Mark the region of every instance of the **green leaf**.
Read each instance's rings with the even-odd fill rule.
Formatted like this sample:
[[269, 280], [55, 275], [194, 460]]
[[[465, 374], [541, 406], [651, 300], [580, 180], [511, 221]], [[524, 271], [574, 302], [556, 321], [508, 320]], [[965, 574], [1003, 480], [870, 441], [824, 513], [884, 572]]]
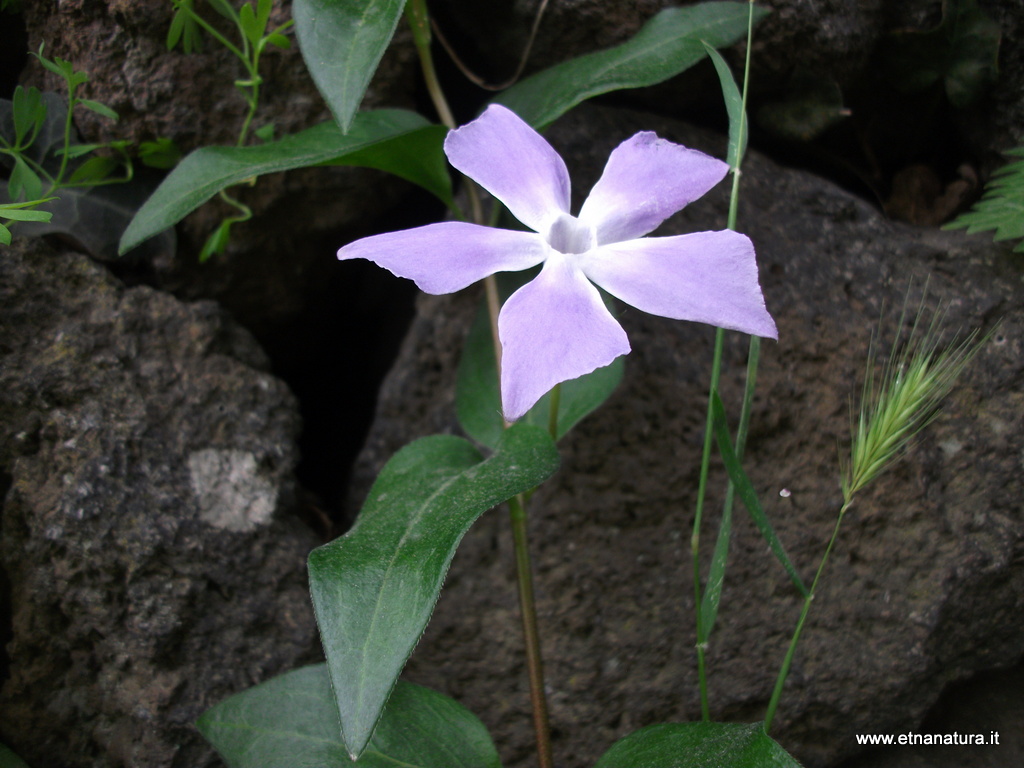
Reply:
[[282, 34], [276, 32], [269, 35], [265, 38], [267, 44], [268, 43], [282, 49], [289, 49], [291, 46], [291, 42], [289, 38]]
[[256, 25], [260, 32], [261, 38], [266, 29], [273, 6], [273, 0], [257, 0]]
[[84, 99], [79, 99], [77, 103], [103, 116], [116, 121], [119, 119], [117, 112], [103, 104], [92, 100]]
[[26, 89], [19, 85], [15, 89], [12, 102], [12, 106], [15, 134], [14, 146], [21, 146], [22, 141], [25, 137], [35, 133], [46, 117], [46, 108], [39, 90], [34, 87]]
[[[12, 241], [12, 236], [10, 230], [6, 225], [0, 224], [0, 244], [6, 245], [10, 245]], [[1, 762], [0, 766], [2, 766]]]
[[226, 0], [209, 0], [209, 4], [213, 7], [216, 12], [225, 18], [238, 25], [238, 15], [230, 3]]
[[800, 764], [777, 743], [766, 734], [761, 723], [748, 724], [704, 722], [689, 722], [652, 725], [635, 732], [619, 741], [597, 761], [595, 768], [800, 768]]
[[0, 205], [0, 218], [15, 221], [23, 221], [46, 222], [51, 220], [53, 213], [46, 211], [32, 210]]
[[154, 141], [144, 141], [139, 144], [138, 155], [140, 160], [145, 166], [166, 170], [173, 168], [180, 161], [182, 154], [180, 148], [169, 138], [159, 138]]
[[21, 156], [15, 155], [14, 160], [14, 167], [11, 172], [8, 182], [8, 192], [12, 200], [18, 200], [24, 193], [24, 200], [34, 200], [42, 197], [42, 180], [28, 165]]
[[[43, 165], [47, 171], [55, 174], [61, 162], [48, 163], [58, 151], [64, 147], [64, 133], [67, 114], [66, 103], [62, 97], [52, 92], [41, 93], [39, 112], [42, 118], [37, 128], [33, 128], [34, 137], [31, 144], [23, 148], [23, 156]], [[13, 100], [0, 99], [0, 136], [11, 145], [16, 144]], [[72, 130], [71, 142], [77, 142], [77, 134]]]
[[[521, 81], [494, 99], [511, 109], [532, 126], [541, 129], [584, 100], [616, 90], [649, 86], [669, 79], [699, 62], [706, 54], [704, 42], [716, 47], [728, 46], [746, 35], [748, 23], [749, 4], [745, 2], [708, 2], [697, 5], [664, 9], [647, 22], [632, 39], [611, 49], [589, 54], [561, 63]], [[755, 22], [764, 17], [769, 11], [756, 8]]]
[[180, 9], [173, 15], [166, 39], [166, 47], [168, 51], [172, 50], [177, 44], [182, 37], [184, 31], [185, 17], [184, 13]]
[[258, 128], [253, 131], [254, 135], [258, 137], [261, 141], [268, 142], [273, 140], [275, 130], [275, 126], [272, 122], [264, 125]]
[[198, 262], [204, 263], [213, 256], [224, 253], [230, 241], [230, 229], [234, 221], [230, 219], [223, 220], [215, 231], [208, 236], [198, 256]]
[[407, 110], [380, 110], [360, 113], [347, 134], [343, 134], [334, 123], [324, 123], [273, 142], [247, 147], [202, 147], [186, 156], [145, 203], [124, 234], [121, 246], [122, 253], [179, 221], [221, 190], [250, 178], [265, 174], [314, 165], [359, 165], [393, 172], [425, 188], [451, 206], [451, 180], [445, 165], [442, 146], [446, 130], [441, 126], [433, 126], [420, 116]]
[[348, 757], [338, 729], [338, 713], [325, 664], [316, 664], [289, 672], [235, 695], [206, 711], [196, 723], [200, 733], [215, 747], [230, 768], [332, 768], [352, 765], [370, 768], [500, 768], [500, 760], [485, 726], [470, 712], [455, 701], [433, 690], [399, 681], [364, 754], [355, 764]]
[[[63, 67], [43, 56], [44, 43], [41, 43], [38, 51], [32, 54], [37, 58], [42, 66], [49, 71], [57, 75], [63, 79], [68, 80], [71, 74], [70, 70], [67, 66]], [[57, 57], [57, 62], [66, 65], [68, 64]]]
[[173, 0], [175, 8], [175, 13], [168, 31], [166, 46], [167, 50], [172, 50], [181, 39], [184, 52], [188, 54], [202, 50], [202, 30], [193, 15], [193, 0]]
[[292, 9], [299, 46], [307, 67], [339, 126], [346, 132], [352, 127], [353, 120], [366, 89], [393, 35], [405, 5], [405, 0], [295, 0]]
[[[27, 764], [11, 750], [3, 744], [0, 744], [0, 768], [29, 768]], [[9, 238], [5, 244], [10, 244]]]
[[707, 581], [700, 605], [701, 617], [700, 632], [697, 641], [699, 645], [707, 642], [713, 630], [717, 617], [727, 563], [729, 546], [731, 537], [731, 528], [733, 505], [729, 503], [724, 506]]
[[94, 184], [108, 179], [117, 168], [119, 164], [115, 158], [97, 156], [90, 158], [76, 168], [67, 182], [71, 184]]
[[714, 47], [704, 43], [705, 50], [712, 61], [718, 75], [729, 120], [729, 143], [727, 155], [727, 161], [731, 168], [735, 169], [739, 168], [746, 150], [748, 134], [741, 93], [727, 63]]
[[[456, 409], [459, 422], [465, 432], [480, 444], [493, 449], [501, 438], [504, 428], [497, 371], [488, 311], [484, 300], [466, 338], [457, 376]], [[557, 436], [560, 440], [568, 431], [607, 400], [621, 380], [625, 368], [624, 357], [619, 357], [609, 365], [582, 377], [561, 383]], [[547, 393], [520, 421], [548, 429], [551, 393]], [[533, 278], [534, 272], [498, 275], [500, 299], [504, 300], [528, 278]]]
[[239, 10], [239, 26], [242, 32], [251, 45], [256, 46], [261, 38], [263, 30], [257, 28], [255, 12], [251, 4], [245, 2]]
[[450, 435], [422, 438], [399, 451], [382, 470], [353, 528], [346, 535], [313, 551], [308, 560], [313, 603], [340, 713], [342, 733], [349, 753], [355, 757], [363, 753], [396, 679], [427, 624], [458, 543], [475, 520], [488, 509], [543, 482], [558, 466], [558, 454], [546, 432], [530, 425], [515, 425], [507, 431], [494, 454], [485, 460], [468, 441]]
[[68, 146], [66, 150], [62, 148], [54, 152], [55, 156], [61, 157], [66, 154], [69, 158], [76, 158], [89, 153], [104, 146], [103, 144], [93, 143], [95, 144], [81, 144]]
[[763, 510], [753, 487], [736, 457], [728, 430], [728, 426], [722, 401], [717, 391], [712, 391], [713, 428], [717, 444], [727, 471], [737, 493], [750, 513], [753, 520], [778, 560], [783, 566], [793, 583], [805, 598], [810, 593], [789, 559], [781, 542], [775, 533]]
[[[987, 186], [982, 200], [975, 204], [971, 211], [960, 216], [948, 225], [944, 228], [956, 228], [967, 227], [968, 234], [989, 230], [995, 230], [994, 241], [1024, 238], [1024, 161], [1017, 161], [999, 169]], [[1010, 155], [1024, 158], [1024, 146], [1006, 152]], [[1015, 246], [1014, 251], [1024, 253], [1024, 240]]]

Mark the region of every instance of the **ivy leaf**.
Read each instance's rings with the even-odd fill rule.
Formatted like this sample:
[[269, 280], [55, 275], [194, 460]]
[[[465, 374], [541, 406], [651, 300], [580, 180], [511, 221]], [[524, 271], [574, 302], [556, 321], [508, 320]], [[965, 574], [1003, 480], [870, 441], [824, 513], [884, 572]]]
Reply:
[[652, 725], [635, 732], [620, 740], [598, 760], [594, 768], [800, 768], [800, 764], [777, 743], [766, 734], [761, 723], [745, 724], [735, 723], [690, 722]]
[[[691, 67], [706, 56], [705, 42], [717, 48], [731, 45], [747, 33], [749, 4], [745, 2], [709, 2], [690, 6], [664, 9], [648, 21], [633, 38], [613, 48], [585, 55], [559, 64], [526, 78], [502, 93], [495, 100], [514, 111], [528, 123], [538, 129], [547, 126], [570, 109], [585, 100], [615, 90], [650, 86], [668, 79]], [[755, 8], [755, 23], [768, 13], [766, 9]]]
[[507, 430], [495, 453], [486, 459], [466, 440], [446, 434], [423, 438], [403, 448], [388, 462], [377, 479], [353, 528], [344, 536], [313, 551], [308, 560], [313, 603], [341, 720], [341, 731], [349, 754], [357, 758], [366, 748], [396, 679], [428, 622], [455, 550], [467, 530], [485, 511], [515, 495], [534, 488], [554, 472], [558, 464], [558, 453], [547, 433], [535, 426], [518, 424]]
[[366, 89], [393, 35], [405, 5], [405, 0], [294, 0], [292, 10], [299, 47], [309, 72], [343, 132], [349, 131]]

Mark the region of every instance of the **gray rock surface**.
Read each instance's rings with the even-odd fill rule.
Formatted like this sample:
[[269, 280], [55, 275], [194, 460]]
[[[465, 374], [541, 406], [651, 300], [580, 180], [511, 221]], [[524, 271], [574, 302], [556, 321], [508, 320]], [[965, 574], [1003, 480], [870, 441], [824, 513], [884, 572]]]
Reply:
[[[883, 344], [892, 339], [905, 298], [916, 308], [927, 284], [927, 306], [944, 305], [946, 338], [999, 325], [940, 414], [907, 458], [860, 497], [847, 517], [791, 673], [773, 734], [811, 768], [830, 764], [857, 751], [854, 734], [905, 730], [918, 724], [947, 683], [980, 670], [1014, 665], [1024, 652], [1024, 524], [1021, 456], [1024, 449], [1024, 296], [1021, 258], [988, 238], [890, 223], [865, 202], [812, 175], [785, 169], [752, 152], [744, 168], [739, 227], [755, 241], [767, 303], [779, 326], [780, 341], [763, 347], [747, 462], [748, 472], [790, 556], [807, 578], [813, 573], [840, 508], [838, 456], [848, 442], [850, 402], [859, 392], [871, 336], [881, 323]], [[567, 768], [590, 765], [615, 739], [652, 722], [699, 719], [689, 549], [713, 332], [704, 326], [659, 319], [626, 307], [620, 316], [633, 344], [624, 381], [609, 402], [561, 443], [562, 471], [533, 497], [531, 525], [557, 762]], [[407, 671], [409, 678], [454, 694], [487, 722], [509, 766], [530, 765], [531, 735], [509, 539], [502, 513], [490, 513], [470, 532], [459, 551], [435, 615]], [[738, 515], [722, 609], [708, 655], [713, 717], [743, 721], [760, 720], [799, 611], [799, 598], [746, 515]], [[452, 388], [462, 335], [476, 307], [476, 296], [422, 297], [416, 322], [382, 393], [378, 416], [359, 471], [362, 490], [385, 459], [403, 443], [425, 434], [455, 430]], [[610, 149], [641, 128], [722, 155], [725, 141], [663, 119], [605, 109], [582, 108], [553, 126], [549, 137], [571, 167], [576, 207], [596, 180]], [[724, 184], [663, 226], [662, 234], [723, 227], [729, 186]], [[727, 408], [736, 417], [747, 343], [733, 336], [727, 342], [722, 387]], [[723, 479], [712, 477], [710, 510], [719, 510]], [[713, 547], [713, 519], [702, 541], [705, 554]], [[1020, 753], [1000, 753], [1004, 765], [1016, 764]]]
[[51, 249], [37, 241], [20, 240], [0, 253], [0, 488], [4, 496], [0, 534], [2, 624], [0, 628], [0, 739], [37, 768], [196, 768], [215, 764], [215, 757], [191, 724], [204, 709], [230, 694], [309, 658], [318, 645], [305, 576], [305, 558], [316, 537], [294, 516], [297, 406], [286, 386], [268, 373], [266, 357], [250, 336], [211, 302], [186, 304], [146, 287], [127, 288], [81, 254]]
[[[228, 251], [204, 265], [197, 264], [199, 249], [224, 218], [238, 212], [214, 198], [179, 224], [180, 246], [177, 253], [164, 253], [138, 265], [111, 258], [111, 268], [188, 300], [215, 299], [264, 342], [314, 303], [323, 303], [324, 265], [345, 234], [353, 237], [400, 202], [411, 186], [395, 177], [362, 168], [311, 168], [261, 177], [256, 186], [238, 185], [231, 193], [253, 210], [253, 220], [234, 226]], [[245, 73], [232, 53], [207, 36], [200, 51], [167, 50], [165, 40], [173, 14], [172, 4], [163, 0], [71, 2], [24, 4], [29, 48], [66, 59], [91, 78], [79, 95], [102, 102], [120, 113], [116, 123], [83, 108], [74, 115], [83, 142], [172, 139], [185, 153], [207, 145], [235, 145], [246, 114], [246, 101], [233, 83]], [[310, 77], [291, 31], [292, 47], [286, 51], [269, 45], [260, 62], [264, 82], [254, 128], [273, 122], [278, 138], [332, 118]], [[403, 24], [381, 64], [363, 102], [363, 108], [412, 107], [420, 75], [410, 35]], [[31, 57], [22, 81], [63, 94], [65, 85]], [[210, 6], [200, 2], [194, 8], [233, 42], [237, 35]], [[290, 3], [278, 3], [271, 17], [272, 27], [291, 18]]]

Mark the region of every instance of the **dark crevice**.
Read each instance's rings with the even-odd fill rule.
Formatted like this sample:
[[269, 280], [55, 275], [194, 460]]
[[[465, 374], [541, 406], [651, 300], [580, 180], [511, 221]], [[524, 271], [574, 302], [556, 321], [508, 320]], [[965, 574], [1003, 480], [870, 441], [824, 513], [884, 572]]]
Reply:
[[24, 17], [19, 13], [15, 13], [8, 9], [0, 12], [0, 98], [11, 99], [18, 82], [20, 74], [26, 63], [28, 55], [28, 40]]
[[[306, 503], [317, 507], [311, 517], [325, 515], [342, 528], [356, 510], [345, 510], [349, 474], [372, 422], [380, 384], [393, 363], [412, 317], [417, 289], [411, 281], [399, 279], [372, 263], [361, 261], [339, 263], [332, 257], [343, 240], [325, 238], [320, 247], [324, 255], [302, 312], [282, 324], [257, 336], [270, 357], [274, 373], [286, 382], [298, 398], [303, 422], [297, 478], [309, 493]], [[433, 197], [414, 189], [380, 221], [370, 222], [365, 233], [413, 227], [443, 218], [443, 208]]]

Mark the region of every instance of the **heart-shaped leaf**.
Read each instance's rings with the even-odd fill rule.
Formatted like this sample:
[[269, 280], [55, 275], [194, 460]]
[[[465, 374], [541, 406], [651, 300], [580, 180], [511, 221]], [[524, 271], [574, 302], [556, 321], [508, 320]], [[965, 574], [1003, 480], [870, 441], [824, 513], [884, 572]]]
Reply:
[[500, 761], [487, 730], [475, 716], [457, 702], [433, 690], [399, 681], [364, 754], [356, 763], [349, 758], [341, 738], [336, 704], [325, 663], [292, 671], [229, 698], [204, 713], [196, 724], [201, 733], [217, 750], [230, 768], [341, 768], [351, 766], [367, 768], [500, 768]]
[[343, 132], [350, 129], [366, 89], [393, 35], [405, 5], [404, 0], [293, 0], [292, 11], [300, 50], [314, 81]]
[[476, 448], [462, 438], [441, 435], [423, 438], [403, 448], [383, 467], [353, 528], [346, 535], [313, 551], [309, 559], [310, 581], [314, 607], [340, 713], [343, 737], [349, 753], [358, 758], [367, 744], [395, 681], [427, 624], [458, 543], [475, 520], [486, 510], [541, 483], [557, 469], [559, 455], [545, 431], [525, 423], [508, 429], [493, 455], [484, 460]]
[[635, 732], [619, 741], [597, 761], [595, 768], [800, 768], [800, 764], [777, 743], [766, 734], [761, 723], [746, 724], [701, 722], [652, 725]]

